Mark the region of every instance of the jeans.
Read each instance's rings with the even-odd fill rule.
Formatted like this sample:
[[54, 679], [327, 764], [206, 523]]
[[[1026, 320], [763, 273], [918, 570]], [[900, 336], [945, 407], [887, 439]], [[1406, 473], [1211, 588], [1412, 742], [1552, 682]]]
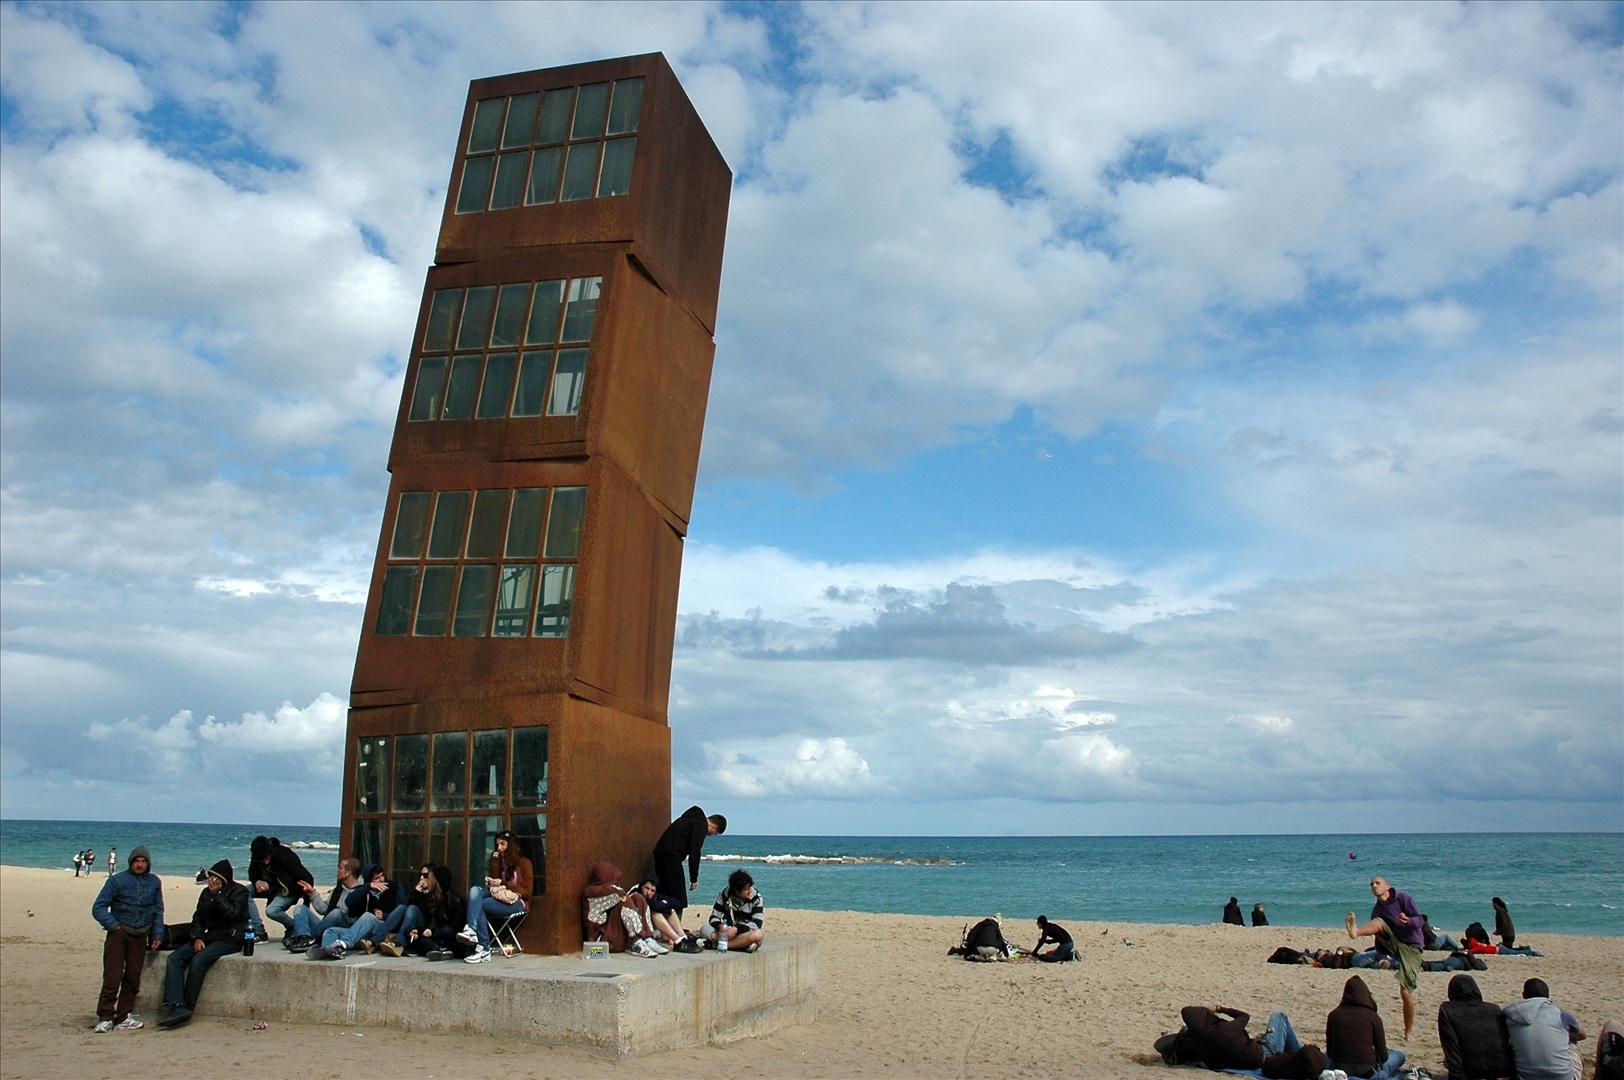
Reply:
[[1434, 945], [1427, 951], [1445, 951], [1452, 952], [1460, 950], [1462, 947], [1450, 936], [1446, 934], [1436, 934]]
[[374, 945], [381, 944], [386, 937], [393, 934], [399, 937], [406, 918], [406, 913], [410, 910], [416, 910], [404, 904], [400, 904], [381, 920], [377, 920], [374, 915], [375, 925], [368, 935]]
[[336, 927], [342, 929], [348, 927], [351, 921], [342, 908], [335, 908], [319, 919], [309, 907], [303, 907], [294, 912], [292, 929], [295, 936], [308, 936], [318, 939], [322, 938], [327, 930]]
[[1277, 1011], [1270, 1015], [1267, 1030], [1258, 1039], [1258, 1043], [1263, 1049], [1266, 1056], [1292, 1052], [1300, 1048], [1301, 1044], [1285, 1012]]
[[249, 897], [247, 906], [249, 930], [257, 941], [269, 941], [264, 925], [258, 913], [258, 907], [253, 897]]
[[1070, 961], [1075, 955], [1074, 943], [1070, 942], [1058, 943], [1050, 952], [1035, 954], [1037, 959], [1044, 962], [1063, 962]]
[[265, 917], [277, 922], [284, 927], [290, 936], [295, 933], [295, 917], [287, 914], [288, 909], [295, 907], [301, 900], [297, 897], [287, 894], [282, 894], [269, 899], [266, 906]]
[[239, 952], [242, 946], [236, 942], [215, 942], [204, 946], [202, 950], [195, 952], [192, 946], [183, 946], [173, 951], [168, 959], [165, 981], [164, 1002], [171, 1005], [181, 1004], [190, 1009], [195, 1008], [207, 970], [221, 957]]
[[348, 926], [335, 925], [324, 929], [319, 943], [324, 947], [340, 942], [347, 948], [353, 948], [361, 940], [382, 924], [372, 912], [365, 912]]
[[490, 915], [504, 918], [526, 911], [524, 903], [506, 904], [489, 896], [487, 890], [482, 887], [474, 887], [469, 890], [468, 909], [468, 923], [475, 931], [479, 947], [487, 950], [491, 944]]

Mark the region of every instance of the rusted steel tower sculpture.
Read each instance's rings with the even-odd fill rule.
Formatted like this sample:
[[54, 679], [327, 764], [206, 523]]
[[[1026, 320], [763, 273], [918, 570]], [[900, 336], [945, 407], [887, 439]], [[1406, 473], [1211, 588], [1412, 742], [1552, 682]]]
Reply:
[[579, 898], [591, 860], [605, 858], [634, 874], [670, 810], [670, 746], [667, 710], [682, 547], [690, 513], [708, 389], [731, 174], [662, 54], [651, 54], [477, 80], [470, 85], [433, 268], [428, 273], [389, 461], [391, 480], [351, 691], [342, 828], [352, 852], [406, 880], [424, 860], [450, 865], [461, 889], [482, 878], [495, 831], [512, 829], [535, 866], [535, 895], [521, 936], [528, 949], [558, 954], [579, 945]]

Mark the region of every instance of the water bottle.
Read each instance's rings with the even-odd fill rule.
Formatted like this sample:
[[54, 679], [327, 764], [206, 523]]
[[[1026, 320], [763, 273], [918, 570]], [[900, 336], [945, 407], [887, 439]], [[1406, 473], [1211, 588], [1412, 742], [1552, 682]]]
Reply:
[[729, 945], [728, 939], [719, 928], [716, 938], [716, 951], [724, 953], [728, 951]]
[[245, 932], [243, 941], [242, 954], [245, 956], [253, 956], [255, 948], [255, 937], [254, 933], [251, 929]]

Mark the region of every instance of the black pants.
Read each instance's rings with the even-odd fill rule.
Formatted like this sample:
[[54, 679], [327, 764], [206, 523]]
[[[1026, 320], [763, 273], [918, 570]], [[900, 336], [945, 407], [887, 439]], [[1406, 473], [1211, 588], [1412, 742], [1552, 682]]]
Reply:
[[120, 1023], [129, 1015], [138, 997], [149, 939], [147, 934], [131, 934], [121, 927], [108, 932], [104, 946], [104, 961], [103, 980], [97, 1010], [98, 1019], [112, 1019]]

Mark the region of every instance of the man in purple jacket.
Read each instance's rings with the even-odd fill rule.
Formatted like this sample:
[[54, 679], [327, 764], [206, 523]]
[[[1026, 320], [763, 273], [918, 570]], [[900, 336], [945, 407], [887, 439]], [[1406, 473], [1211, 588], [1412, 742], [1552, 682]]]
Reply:
[[1423, 942], [1422, 917], [1413, 898], [1393, 888], [1385, 878], [1378, 876], [1371, 879], [1370, 888], [1376, 899], [1368, 922], [1359, 925], [1353, 912], [1346, 915], [1346, 930], [1350, 938], [1373, 937], [1379, 950], [1393, 957], [1398, 962], [1397, 977], [1399, 982], [1406, 1041], [1411, 1036], [1415, 1011], [1414, 992], [1418, 984]]

